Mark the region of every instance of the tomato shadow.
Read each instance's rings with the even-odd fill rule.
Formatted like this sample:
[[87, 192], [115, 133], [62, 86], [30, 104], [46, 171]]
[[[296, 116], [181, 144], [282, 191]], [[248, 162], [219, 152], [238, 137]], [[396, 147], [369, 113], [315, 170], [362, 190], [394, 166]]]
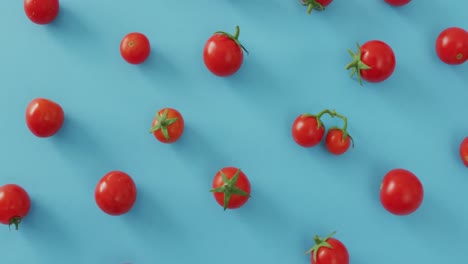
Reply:
[[[150, 55], [144, 63], [137, 65], [129, 65], [132, 66], [137, 67], [141, 74], [156, 87], [160, 84], [164, 83], [166, 85], [169, 83], [174, 83], [179, 80], [180, 72], [177, 68], [173, 61], [172, 61], [166, 56], [171, 52], [163, 52], [160, 47], [158, 49], [152, 48]], [[176, 87], [174, 84], [171, 88]], [[175, 91], [172, 88], [171, 91]]]

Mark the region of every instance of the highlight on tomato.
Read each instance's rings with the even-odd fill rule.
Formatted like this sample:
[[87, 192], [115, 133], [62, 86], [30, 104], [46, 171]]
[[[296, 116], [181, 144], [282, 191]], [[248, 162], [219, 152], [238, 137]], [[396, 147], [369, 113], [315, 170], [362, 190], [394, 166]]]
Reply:
[[33, 22], [40, 25], [44, 25], [49, 24], [55, 20], [59, 13], [60, 5], [58, 0], [24, 0], [23, 5], [24, 10], [27, 17]]
[[348, 250], [345, 245], [341, 241], [337, 239], [332, 237], [336, 234], [336, 230], [324, 238], [322, 238], [317, 235], [314, 236], [315, 245], [304, 254], [311, 254], [310, 260], [312, 264], [349, 264], [349, 259], [350, 259]]
[[213, 193], [214, 197], [218, 204], [224, 208], [224, 210], [229, 209], [236, 209], [242, 207], [249, 200], [251, 191], [251, 187], [250, 182], [245, 173], [238, 168], [234, 167], [225, 167], [217, 172], [213, 180], [211, 192]]
[[152, 125], [150, 131], [158, 141], [169, 144], [175, 142], [179, 140], [183, 134], [185, 129], [185, 122], [183, 117], [181, 113], [177, 110], [173, 108], [164, 108], [159, 110], [153, 120]]
[[31, 206], [31, 202], [30, 197], [26, 190], [22, 187], [16, 184], [6, 184], [0, 187], [0, 223], [4, 224], [9, 226], [14, 225], [16, 230], [19, 230], [19, 225], [23, 219], [27, 216], [30, 210]]
[[137, 188], [131, 176], [124, 172], [116, 170], [115, 171], [111, 171], [104, 175], [98, 182], [96, 186], [94, 195], [97, 206], [105, 213], [114, 216], [122, 215], [128, 213], [132, 209], [137, 197]]
[[57, 103], [49, 99], [43, 98], [35, 98], [27, 104], [25, 117], [27, 126], [31, 133], [38, 137], [44, 138], [53, 136], [62, 128], [64, 121], [64, 111], [62, 107]]
[[422, 204], [424, 196], [424, 189], [422, 183], [416, 175], [410, 171], [402, 168], [398, 168], [389, 171], [383, 178], [380, 188], [380, 200], [383, 207], [392, 214], [402, 216], [414, 213]]
[[299, 0], [299, 1], [303, 6], [307, 6], [307, 13], [310, 14], [313, 10], [320, 11], [324, 11], [328, 5], [329, 6], [333, 1], [334, 0]]

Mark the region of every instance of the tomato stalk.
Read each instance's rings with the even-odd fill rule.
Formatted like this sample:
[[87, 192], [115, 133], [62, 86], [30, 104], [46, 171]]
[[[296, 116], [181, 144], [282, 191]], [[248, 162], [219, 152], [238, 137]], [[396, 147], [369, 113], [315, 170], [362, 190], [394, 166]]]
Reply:
[[233, 194], [242, 196], [251, 197], [249, 196], [251, 195], [246, 192], [235, 186], [237, 182], [240, 173], [240, 169], [239, 168], [231, 179], [228, 179], [224, 172], [220, 170], [221, 178], [222, 176], [223, 185], [217, 188], [214, 188], [209, 191], [212, 192], [224, 193], [224, 210], [226, 210], [228, 206], [230, 199]]
[[355, 53], [350, 49], [348, 49], [348, 52], [352, 58], [352, 61], [345, 67], [347, 71], [348, 70], [352, 68], [350, 75], [352, 78], [356, 73], [357, 75], [359, 84], [362, 86], [361, 70], [367, 70], [372, 68], [361, 61], [361, 48], [359, 44], [360, 43], [356, 43], [357, 47], [357, 52]]
[[161, 129], [161, 131], [166, 140], [169, 141], [170, 139], [169, 133], [168, 130], [168, 126], [174, 123], [179, 119], [177, 118], [167, 118], [168, 110], [166, 108], [162, 115], [156, 114], [157, 124], [153, 126], [150, 130], [150, 133], [153, 133], [158, 130]]
[[232, 40], [239, 46], [248, 54], [250, 54], [249, 53], [245, 47], [240, 43], [238, 39], [240, 34], [240, 27], [238, 26], [236, 26], [234, 35], [231, 34], [223, 31], [218, 31], [213, 34], [221, 34], [226, 36]]
[[308, 6], [307, 13], [310, 14], [311, 14], [312, 10], [323, 11], [325, 10], [325, 7], [321, 4], [319, 3], [315, 0], [300, 0], [300, 1], [304, 6]]
[[336, 234], [336, 231], [334, 231], [326, 237], [322, 239], [317, 235], [314, 236], [314, 239], [315, 245], [307, 251], [306, 250], [305, 254], [310, 254], [312, 251], [313, 253], [314, 261], [317, 261], [317, 253], [321, 247], [326, 247], [332, 249], [333, 247], [326, 241], [334, 235]]
[[343, 120], [343, 124], [344, 123], [342, 128], [334, 127], [330, 128], [330, 129], [335, 128], [339, 129], [343, 132], [342, 141], [346, 140], [347, 137], [351, 138], [352, 146], [354, 149], [354, 143], [353, 139], [347, 131], [348, 123], [347, 117], [339, 113], [334, 110], [325, 109], [320, 112], [316, 115], [306, 113], [302, 115], [303, 117], [310, 116], [315, 117], [317, 121], [317, 126], [319, 129], [322, 125], [323, 127], [323, 121], [322, 123], [321, 119], [324, 114], [328, 114], [331, 118], [337, 117]]
[[9, 228], [11, 231], [11, 225], [15, 225], [15, 230], [18, 230], [19, 228], [19, 224], [21, 223], [22, 219], [22, 218], [18, 216], [14, 216], [16, 217], [11, 218], [9, 222]]

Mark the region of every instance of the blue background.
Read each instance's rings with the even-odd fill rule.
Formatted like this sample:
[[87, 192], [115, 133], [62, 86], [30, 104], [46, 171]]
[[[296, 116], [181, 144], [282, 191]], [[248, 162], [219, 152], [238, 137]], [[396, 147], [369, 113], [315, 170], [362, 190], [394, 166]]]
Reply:
[[[306, 8], [293, 0], [162, 1], [62, 0], [60, 14], [53, 24], [41, 27], [26, 19], [21, 1], [0, 1], [1, 48], [0, 53], [1, 91], [0, 184], [18, 183], [29, 192], [33, 203], [30, 213], [16, 233], [5, 226], [0, 229], [1, 261], [5, 263], [188, 263], [310, 263], [304, 252], [312, 246], [314, 233], [324, 236], [334, 230], [350, 252], [351, 263], [367, 264], [422, 263], [462, 263], [467, 261], [468, 210], [466, 206], [468, 173], [458, 156], [458, 145], [468, 132], [465, 116], [468, 109], [468, 65], [448, 66], [438, 60], [434, 48], [437, 33], [450, 26], [468, 27], [466, 0], [414, 2], [404, 7], [394, 8], [379, 0], [334, 1], [325, 12], [306, 15]], [[295, 117], [304, 112], [316, 113], [326, 108], [335, 109], [349, 117], [349, 131], [355, 139], [355, 149], [339, 157], [328, 154], [323, 145], [310, 149], [301, 148], [292, 141], [290, 129]], [[392, 77], [383, 83], [359, 85], [344, 68], [351, 58], [346, 50], [371, 39], [381, 39], [393, 47], [398, 64]], [[386, 172], [399, 167], [409, 169], [420, 178], [425, 188], [425, 199], [419, 211], [407, 217], [393, 216], [383, 209], [379, 200], [379, 184]], [[218, 78], [207, 71], [202, 60], [203, 46], [212, 33], [219, 30], [233, 32], [236, 25], [241, 27], [240, 40], [250, 52], [239, 72], [230, 78]], [[111, 217], [100, 211], [94, 202], [94, 188], [100, 178], [110, 170], [122, 170], [134, 177], [139, 193], [133, 211], [121, 217]], [[208, 191], [215, 173], [225, 166], [240, 166], [252, 183], [252, 197], [242, 209], [224, 212]], [[61, 104], [66, 114], [65, 126], [55, 137], [44, 139], [34, 137], [25, 126], [24, 113], [27, 105], [34, 97], [47, 97]], [[179, 109], [186, 121], [186, 130], [180, 141], [171, 145], [160, 144], [148, 131], [156, 111], [167, 106]], [[153, 46], [148, 62], [138, 66], [128, 64], [120, 57], [119, 45], [123, 35], [136, 30], [147, 35]], [[327, 118], [327, 125], [340, 125], [339, 120]]]

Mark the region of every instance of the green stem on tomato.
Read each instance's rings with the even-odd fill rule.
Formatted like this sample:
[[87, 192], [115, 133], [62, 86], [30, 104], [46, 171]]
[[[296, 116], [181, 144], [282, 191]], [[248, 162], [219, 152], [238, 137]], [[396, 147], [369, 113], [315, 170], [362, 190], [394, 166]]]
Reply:
[[226, 210], [228, 206], [230, 200], [233, 194], [241, 196], [251, 197], [250, 194], [249, 194], [236, 186], [237, 181], [241, 171], [239, 168], [231, 179], [228, 179], [224, 172], [221, 169], [220, 173], [222, 178], [223, 184], [222, 186], [215, 188], [211, 189], [210, 192], [215, 193], [223, 193], [224, 195], [224, 210]]
[[11, 218], [9, 222], [9, 228], [11, 231], [11, 225], [14, 225], [15, 226], [15, 230], [18, 230], [19, 228], [19, 224], [21, 223], [22, 219], [22, 218], [18, 216], [14, 216], [16, 217]]
[[164, 137], [168, 142], [170, 139], [168, 128], [168, 126], [174, 123], [179, 119], [177, 118], [167, 118], [168, 113], [168, 109], [166, 108], [163, 113], [162, 115], [156, 114], [157, 124], [152, 127], [151, 126], [150, 133], [153, 133], [158, 130], [162, 130], [161, 131]]
[[235, 31], [234, 35], [231, 34], [223, 31], [217, 31], [213, 34], [221, 34], [226, 36], [232, 40], [239, 46], [248, 54], [249, 54], [248, 50], [242, 45], [238, 39], [240, 34], [240, 27], [237, 25], [236, 24]]
[[314, 9], [318, 11], [322, 11], [326, 9], [325, 8], [322, 4], [319, 3], [315, 0], [305, 0], [300, 2], [304, 3], [302, 4], [308, 6], [307, 13], [310, 14]]
[[320, 248], [322, 247], [326, 247], [332, 249], [333, 247], [326, 241], [330, 238], [337, 232], [335, 231], [333, 231], [333, 232], [324, 238], [323, 239], [321, 238], [317, 235], [314, 236], [314, 239], [315, 245], [307, 251], [306, 250], [305, 254], [309, 254], [313, 252], [313, 256], [315, 263], [317, 260], [317, 254]]
[[350, 75], [350, 77], [353, 77], [356, 73], [357, 75], [359, 84], [362, 86], [361, 70], [367, 70], [372, 68], [361, 61], [361, 48], [359, 44], [360, 43], [356, 43], [357, 47], [357, 52], [355, 53], [350, 49], [348, 49], [348, 52], [352, 58], [352, 61], [348, 64], [346, 65], [345, 69], [348, 70], [352, 68]]

